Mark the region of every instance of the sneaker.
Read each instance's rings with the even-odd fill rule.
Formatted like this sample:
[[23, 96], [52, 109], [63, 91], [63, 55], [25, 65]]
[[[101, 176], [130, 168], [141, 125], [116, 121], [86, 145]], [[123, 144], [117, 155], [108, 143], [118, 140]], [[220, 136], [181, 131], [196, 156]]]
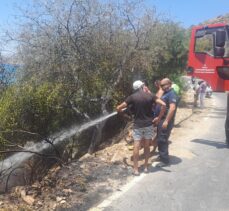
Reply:
[[152, 165], [154, 167], [164, 167], [168, 165], [168, 164], [161, 161], [156, 161], [158, 162], [153, 162]]
[[169, 158], [165, 159], [166, 158], [162, 158], [159, 156], [152, 160], [154, 162], [162, 162], [166, 164], [169, 164]]

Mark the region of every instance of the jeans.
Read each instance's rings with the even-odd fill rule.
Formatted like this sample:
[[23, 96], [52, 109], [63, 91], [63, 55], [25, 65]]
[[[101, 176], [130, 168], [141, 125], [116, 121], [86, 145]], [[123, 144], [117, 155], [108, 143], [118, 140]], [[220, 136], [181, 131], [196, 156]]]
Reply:
[[168, 140], [171, 133], [171, 131], [174, 125], [174, 121], [172, 119], [169, 123], [166, 129], [164, 129], [163, 130], [162, 125], [165, 119], [161, 120], [158, 126], [158, 131], [157, 138], [159, 154], [161, 161], [162, 161], [166, 163], [170, 162], [169, 161], [169, 157], [168, 146], [169, 145]]

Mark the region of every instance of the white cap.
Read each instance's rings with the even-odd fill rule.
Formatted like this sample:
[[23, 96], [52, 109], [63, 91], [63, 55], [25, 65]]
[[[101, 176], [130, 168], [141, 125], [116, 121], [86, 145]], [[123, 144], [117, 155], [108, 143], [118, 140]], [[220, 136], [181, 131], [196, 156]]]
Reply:
[[133, 89], [136, 90], [142, 87], [144, 84], [142, 81], [138, 80], [134, 82], [133, 85]]

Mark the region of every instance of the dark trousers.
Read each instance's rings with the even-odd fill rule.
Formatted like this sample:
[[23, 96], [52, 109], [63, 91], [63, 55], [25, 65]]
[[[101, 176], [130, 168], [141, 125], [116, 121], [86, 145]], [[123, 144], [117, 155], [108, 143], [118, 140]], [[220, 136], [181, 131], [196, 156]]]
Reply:
[[162, 125], [164, 121], [164, 118], [163, 121], [162, 119], [158, 125], [157, 137], [157, 141], [159, 153], [160, 158], [163, 162], [167, 163], [169, 162], [169, 158], [168, 145], [169, 145], [168, 140], [171, 133], [171, 131], [174, 125], [174, 121], [172, 121], [169, 123], [167, 128], [165, 129], [162, 128]]

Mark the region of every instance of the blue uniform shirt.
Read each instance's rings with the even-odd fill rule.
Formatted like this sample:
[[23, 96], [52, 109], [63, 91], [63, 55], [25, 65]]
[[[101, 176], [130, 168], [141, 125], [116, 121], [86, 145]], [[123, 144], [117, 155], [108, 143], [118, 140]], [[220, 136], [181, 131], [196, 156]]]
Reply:
[[[165, 92], [161, 98], [166, 104], [166, 110], [164, 115], [163, 118], [166, 118], [167, 115], [169, 110], [169, 107], [171, 103], [175, 103], [177, 107], [178, 99], [178, 97], [174, 90], [172, 89], [168, 90], [170, 91]], [[174, 119], [174, 115], [173, 118], [171, 119]]]

